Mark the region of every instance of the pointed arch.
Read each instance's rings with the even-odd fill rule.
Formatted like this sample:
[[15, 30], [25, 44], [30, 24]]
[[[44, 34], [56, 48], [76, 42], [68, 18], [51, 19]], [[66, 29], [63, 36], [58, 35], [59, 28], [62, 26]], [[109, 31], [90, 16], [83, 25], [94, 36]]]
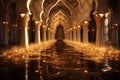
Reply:
[[56, 12], [60, 10], [61, 10], [70, 15], [71, 16], [72, 16], [72, 12], [70, 8], [62, 1], [60, 1], [58, 0], [50, 9], [48, 13], [48, 16], [50, 16], [52, 12], [53, 14], [54, 10]]

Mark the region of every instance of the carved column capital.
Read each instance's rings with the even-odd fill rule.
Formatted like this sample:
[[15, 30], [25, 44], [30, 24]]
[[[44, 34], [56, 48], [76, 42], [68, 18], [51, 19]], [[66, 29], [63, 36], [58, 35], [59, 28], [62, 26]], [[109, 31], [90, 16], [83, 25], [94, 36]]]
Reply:
[[97, 24], [104, 24], [105, 16], [103, 13], [96, 13], [95, 15], [95, 19]]
[[34, 21], [34, 28], [38, 30], [40, 30], [40, 28], [41, 22], [39, 21]]
[[20, 21], [22, 25], [22, 27], [28, 27], [28, 23], [30, 19], [30, 18], [29, 14], [21, 13], [20, 16]]
[[82, 25], [83, 27], [83, 29], [88, 29], [89, 21], [85, 21], [87, 20], [83, 21]]

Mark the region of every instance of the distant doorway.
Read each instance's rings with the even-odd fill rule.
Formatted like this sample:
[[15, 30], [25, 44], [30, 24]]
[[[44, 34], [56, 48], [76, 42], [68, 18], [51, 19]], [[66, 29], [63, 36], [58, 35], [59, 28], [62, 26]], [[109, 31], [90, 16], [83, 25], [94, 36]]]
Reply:
[[64, 37], [64, 33], [63, 26], [62, 25], [58, 25], [56, 31], [55, 38], [58, 40], [62, 40], [66, 37]]

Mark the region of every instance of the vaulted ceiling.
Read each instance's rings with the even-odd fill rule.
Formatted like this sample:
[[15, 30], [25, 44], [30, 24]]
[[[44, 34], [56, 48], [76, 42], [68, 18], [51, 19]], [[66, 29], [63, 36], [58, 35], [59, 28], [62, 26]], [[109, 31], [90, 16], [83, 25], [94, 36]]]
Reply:
[[[6, 15], [8, 15], [3, 13], [9, 12], [12, 18], [10, 19], [13, 19], [15, 13], [20, 14], [22, 12], [31, 12], [32, 16], [32, 20], [41, 20], [43, 25], [46, 25], [51, 28], [56, 29], [56, 26], [61, 25], [66, 28], [63, 29], [65, 29], [79, 25], [84, 20], [91, 20], [90, 16], [91, 12], [97, 11], [98, 12], [102, 12], [104, 13], [108, 11], [108, 7], [113, 10], [114, 13], [118, 11], [119, 13], [120, 11], [118, 6], [120, 6], [120, 1], [118, 0], [0, 0], [0, 8], [2, 8], [1, 15], [0, 14], [0, 19], [4, 18], [4, 14], [6, 18]], [[11, 11], [6, 11], [9, 9]], [[118, 14], [117, 15], [118, 17]]]
[[[90, 20], [90, 16], [89, 16], [91, 11], [94, 0], [87, 0], [89, 1], [81, 0], [45, 0], [43, 3], [43, 9], [44, 13], [42, 14], [42, 18], [44, 22], [44, 24], [46, 24], [50, 26], [48, 27], [53, 27], [54, 30], [55, 28], [55, 27], [59, 25], [63, 25], [63, 28], [65, 25], [65, 29], [78, 25], [79, 25], [82, 20]], [[84, 11], [85, 10], [84, 14], [82, 11]]]

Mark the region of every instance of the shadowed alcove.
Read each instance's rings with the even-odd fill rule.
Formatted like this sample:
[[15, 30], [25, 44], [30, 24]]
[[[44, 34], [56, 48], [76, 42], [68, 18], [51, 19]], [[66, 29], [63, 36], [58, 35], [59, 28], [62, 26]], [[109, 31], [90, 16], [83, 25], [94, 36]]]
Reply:
[[58, 25], [56, 29], [56, 33], [55, 36], [56, 40], [63, 40], [64, 38], [64, 33], [63, 26], [62, 25]]

